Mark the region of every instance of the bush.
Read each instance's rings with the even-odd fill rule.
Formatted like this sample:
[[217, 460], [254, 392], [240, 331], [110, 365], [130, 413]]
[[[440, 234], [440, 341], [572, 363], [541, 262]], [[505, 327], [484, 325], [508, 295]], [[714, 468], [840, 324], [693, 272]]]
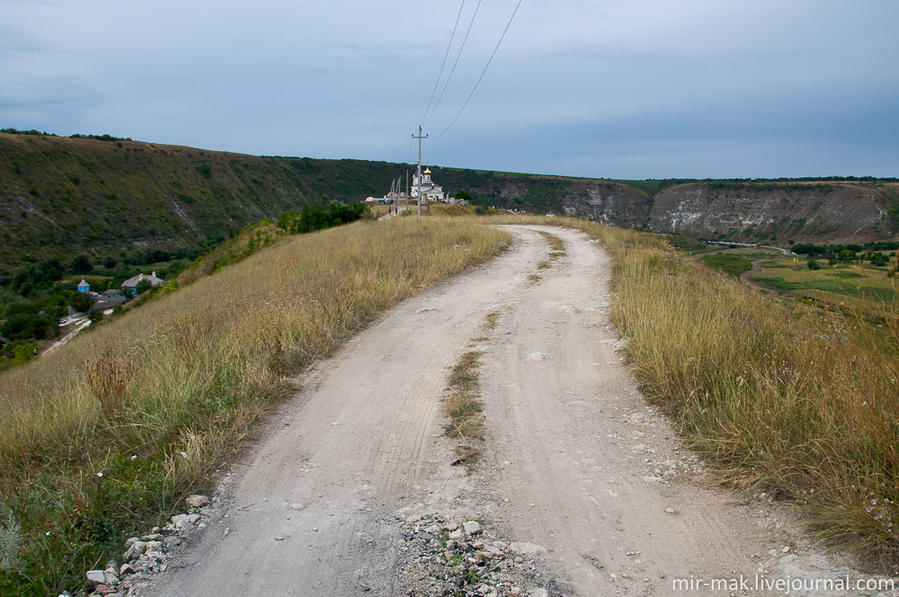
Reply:
[[72, 299], [72, 307], [77, 311], [82, 313], [86, 313], [90, 309], [91, 305], [91, 301], [89, 296], [83, 293], [78, 292], [74, 295]]
[[818, 270], [822, 268], [822, 265], [817, 261], [813, 259], [809, 259], [807, 263], [808, 268], [812, 270]]
[[324, 206], [313, 205], [304, 207], [302, 212], [287, 212], [279, 215], [276, 225], [291, 234], [305, 233], [341, 225], [355, 221], [370, 215], [369, 207], [361, 203], [346, 205], [334, 202]]

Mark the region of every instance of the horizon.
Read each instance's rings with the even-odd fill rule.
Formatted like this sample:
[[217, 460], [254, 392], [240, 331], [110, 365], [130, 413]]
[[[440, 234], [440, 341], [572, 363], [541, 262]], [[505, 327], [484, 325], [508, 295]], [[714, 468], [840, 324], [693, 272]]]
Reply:
[[[680, 181], [685, 183], [717, 181], [730, 182], [835, 182], [870, 181], [899, 182], [899, 176], [882, 176], [839, 174], [819, 176], [743, 177], [715, 178], [696, 178], [677, 176], [672, 177], [624, 178], [616, 178], [601, 176], [585, 176], [562, 174], [550, 172], [534, 172], [490, 169], [481, 167], [464, 167], [426, 162], [422, 161], [422, 165], [441, 169], [454, 170], [480, 171], [521, 176], [539, 176], [594, 180], [603, 180], [626, 183], [631, 182], [659, 182]], [[67, 135], [36, 129], [19, 129], [12, 127], [1, 127], [0, 133], [60, 138], [61, 139], [80, 139], [104, 142], [116, 140], [153, 145], [184, 148], [199, 151], [208, 151], [263, 158], [296, 159], [310, 159], [332, 161], [342, 160], [394, 164], [398, 166], [416, 167], [416, 163], [401, 162], [387, 160], [347, 157], [321, 157], [301, 155], [258, 154], [235, 151], [230, 151], [164, 142], [113, 136], [108, 133], [74, 133]], [[100, 139], [107, 135], [108, 140]]]

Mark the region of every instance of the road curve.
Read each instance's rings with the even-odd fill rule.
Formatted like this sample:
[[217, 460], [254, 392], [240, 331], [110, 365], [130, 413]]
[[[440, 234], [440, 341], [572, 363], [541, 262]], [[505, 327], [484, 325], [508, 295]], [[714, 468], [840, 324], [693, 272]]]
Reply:
[[[759, 555], [779, 546], [746, 508], [733, 506], [730, 493], [704, 488], [694, 480], [695, 463], [677, 441], [666, 419], [644, 402], [615, 346], [618, 336], [609, 322], [610, 261], [599, 245], [580, 232], [566, 229], [510, 226], [515, 245], [503, 255], [405, 301], [301, 377], [302, 391], [272, 418], [261, 439], [223, 480], [221, 515], [142, 594], [157, 596], [281, 595], [395, 595], [403, 588], [395, 540], [398, 514], [435, 511], [449, 518], [477, 518], [499, 529], [510, 541], [526, 541], [546, 547], [544, 570], [572, 595], [671, 595], [673, 577], [707, 578], [755, 573]], [[486, 313], [500, 311], [499, 324], [483, 347], [482, 389], [488, 432], [482, 460], [471, 474], [451, 465], [454, 442], [442, 435], [444, 421], [439, 407], [448, 369], [480, 333]], [[562, 238], [568, 252], [546, 269], [536, 269], [550, 251], [538, 228]]]

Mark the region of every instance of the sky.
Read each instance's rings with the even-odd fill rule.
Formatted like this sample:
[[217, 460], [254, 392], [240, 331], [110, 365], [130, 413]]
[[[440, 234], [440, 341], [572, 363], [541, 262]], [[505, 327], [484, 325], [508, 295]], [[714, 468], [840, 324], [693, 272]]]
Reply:
[[102, 0], [0, 0], [0, 128], [36, 129], [61, 134], [86, 133], [244, 153], [415, 162], [418, 147], [411, 136], [424, 126], [423, 163], [442, 166], [625, 179], [670, 178], [788, 177], [842, 175], [899, 176], [899, 0], [523, 0], [475, 94], [449, 128], [486, 65], [519, 0], [398, 0], [360, 1], [256, 0], [252, 3], [197, 0], [130, 2]]

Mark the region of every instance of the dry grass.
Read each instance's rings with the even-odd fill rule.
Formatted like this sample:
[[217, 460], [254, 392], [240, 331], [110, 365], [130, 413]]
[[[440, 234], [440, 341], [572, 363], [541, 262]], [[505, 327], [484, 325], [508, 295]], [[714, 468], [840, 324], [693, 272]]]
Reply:
[[[560, 237], [544, 231], [538, 231], [541, 236], [546, 240], [550, 247], [549, 259], [540, 261], [536, 266], [538, 270], [549, 269], [553, 262], [559, 258], [566, 255], [565, 244]], [[541, 278], [536, 274], [531, 274], [527, 279], [533, 283], [539, 282]]]
[[721, 479], [736, 485], [764, 489], [801, 507], [813, 533], [829, 542], [854, 549], [889, 568], [899, 561], [899, 297], [883, 304], [886, 324], [877, 326], [838, 311], [823, 311], [797, 302], [764, 295], [673, 250], [662, 238], [575, 219], [506, 216], [492, 220], [499, 223], [540, 223], [576, 227], [602, 240], [615, 259], [613, 318], [621, 333], [629, 339], [626, 350], [634, 372], [646, 396], [665, 407], [689, 443], [716, 465]]
[[[443, 412], [449, 420], [445, 428], [447, 436], [474, 440], [483, 439], [486, 431], [480, 398], [479, 368], [482, 364], [483, 351], [474, 350], [464, 353], [450, 371], [447, 382], [447, 396], [442, 405]], [[490, 340], [489, 333], [497, 327], [501, 314], [498, 310], [486, 314], [482, 327], [484, 334], [471, 340], [475, 342], [485, 342]], [[471, 466], [476, 460], [479, 449], [464, 445], [465, 456], [464, 461]]]
[[447, 389], [449, 395], [442, 404], [442, 408], [449, 421], [446, 427], [446, 434], [451, 437], [483, 438], [484, 431], [483, 418], [481, 414], [482, 406], [479, 399], [479, 379], [478, 370], [481, 364], [480, 358], [484, 353], [480, 351], [470, 351], [463, 354], [451, 370], [447, 382]]
[[398, 218], [382, 223], [362, 222], [313, 234], [284, 238], [272, 247], [80, 336], [55, 353], [0, 376], [0, 514], [11, 507], [24, 536], [16, 571], [0, 573], [0, 594], [45, 595], [80, 586], [85, 569], [115, 556], [122, 539], [177, 508], [183, 495], [206, 485], [215, 469], [231, 456], [269, 405], [293, 391], [288, 377], [329, 352], [388, 307], [451, 274], [500, 252], [510, 238], [505, 234], [462, 219]]
[[564, 242], [560, 237], [544, 231], [539, 231], [539, 233], [548, 243], [550, 247], [550, 255], [552, 259], [567, 255]]

